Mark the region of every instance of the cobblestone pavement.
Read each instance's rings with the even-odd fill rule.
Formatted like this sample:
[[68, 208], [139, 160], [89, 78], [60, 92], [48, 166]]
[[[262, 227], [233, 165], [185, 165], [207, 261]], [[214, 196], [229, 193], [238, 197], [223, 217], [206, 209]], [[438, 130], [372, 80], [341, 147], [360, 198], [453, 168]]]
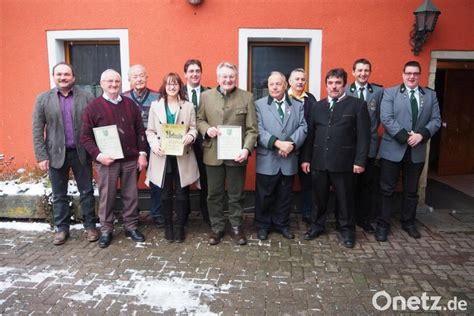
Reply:
[[[247, 213], [244, 224], [250, 238], [247, 246], [235, 246], [227, 235], [219, 246], [207, 246], [207, 228], [198, 217], [191, 217], [189, 232], [186, 241], [181, 244], [164, 242], [163, 231], [143, 222], [140, 227], [147, 237], [147, 242], [138, 244], [125, 237], [120, 226], [116, 228], [112, 245], [106, 249], [100, 249], [97, 244], [86, 242], [81, 230], [73, 230], [67, 243], [62, 246], [52, 246], [52, 232], [29, 232], [0, 229], [0, 315], [20, 314], [137, 315], [155, 314], [292, 315], [335, 314], [373, 314], [377, 312], [371, 301], [375, 293], [383, 291], [392, 297], [399, 296], [407, 299], [413, 295], [421, 299], [424, 293], [429, 296], [440, 296], [439, 307], [453, 306], [453, 299], [466, 301], [467, 309], [457, 314], [474, 314], [474, 235], [468, 232], [456, 233], [434, 233], [420, 223], [422, 238], [417, 240], [408, 237], [395, 222], [387, 243], [376, 242], [373, 237], [358, 230], [356, 247], [348, 250], [342, 246], [334, 229], [330, 226], [325, 234], [313, 241], [302, 241], [306, 227], [292, 214], [292, 227], [298, 237], [290, 242], [276, 233], [271, 233], [269, 241], [262, 242], [256, 239], [256, 230], [252, 227], [253, 216]], [[376, 303], [382, 307], [388, 302], [384, 295]], [[394, 313], [391, 306], [385, 313]], [[430, 313], [452, 314], [447, 311]], [[431, 299], [426, 306], [431, 306]]]

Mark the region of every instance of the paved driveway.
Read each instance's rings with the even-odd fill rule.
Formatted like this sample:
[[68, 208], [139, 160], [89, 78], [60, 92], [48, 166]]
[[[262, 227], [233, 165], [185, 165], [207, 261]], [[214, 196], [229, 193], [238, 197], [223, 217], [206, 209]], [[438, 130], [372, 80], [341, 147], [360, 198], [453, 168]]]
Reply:
[[[399, 296], [398, 301], [412, 301], [406, 306], [426, 311], [432, 306], [436, 296], [441, 298], [437, 305], [441, 309], [455, 306], [461, 314], [474, 314], [474, 235], [470, 232], [432, 232], [420, 223], [421, 239], [415, 240], [407, 236], [395, 222], [387, 243], [376, 242], [373, 237], [358, 230], [356, 247], [348, 250], [341, 245], [334, 229], [330, 227], [327, 233], [312, 241], [302, 241], [305, 226], [292, 214], [292, 227], [298, 236], [294, 241], [285, 240], [279, 234], [271, 233], [269, 241], [263, 242], [256, 239], [256, 231], [252, 226], [253, 216], [246, 213], [245, 226], [250, 237], [248, 246], [235, 246], [227, 235], [221, 244], [212, 247], [207, 245], [207, 228], [199, 218], [191, 217], [188, 239], [182, 244], [168, 243], [163, 239], [163, 231], [152, 227], [145, 219], [141, 227], [147, 238], [146, 242], [138, 244], [125, 237], [121, 228], [117, 227], [112, 245], [106, 249], [101, 249], [94, 243], [86, 242], [81, 230], [73, 230], [67, 243], [62, 246], [52, 246], [52, 232], [28, 232], [0, 228], [0, 314], [37, 314], [144, 315], [148, 314], [235, 315], [300, 315], [353, 313], [372, 314], [378, 311], [371, 302], [376, 294], [376, 306], [389, 312], [394, 309], [393, 298]], [[467, 304], [463, 312], [458, 302]]]

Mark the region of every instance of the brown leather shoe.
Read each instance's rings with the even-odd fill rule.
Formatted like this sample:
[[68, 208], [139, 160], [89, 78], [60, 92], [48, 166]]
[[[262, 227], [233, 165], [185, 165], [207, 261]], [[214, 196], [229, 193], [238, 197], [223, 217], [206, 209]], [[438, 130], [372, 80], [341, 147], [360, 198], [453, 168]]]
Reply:
[[88, 228], [90, 229], [86, 229], [86, 237], [89, 242], [94, 242], [98, 240], [100, 235], [98, 230], [94, 228]]
[[236, 227], [232, 227], [231, 230], [231, 236], [234, 241], [237, 245], [245, 245], [247, 242], [247, 240], [242, 228], [240, 227], [242, 226], [238, 226]]
[[219, 244], [224, 235], [224, 232], [220, 231], [221, 232], [216, 232], [212, 231], [209, 236], [209, 240], [208, 241], [209, 245], [215, 245]]
[[67, 231], [59, 231], [54, 234], [53, 244], [56, 245], [61, 245], [65, 243], [69, 236], [69, 232]]

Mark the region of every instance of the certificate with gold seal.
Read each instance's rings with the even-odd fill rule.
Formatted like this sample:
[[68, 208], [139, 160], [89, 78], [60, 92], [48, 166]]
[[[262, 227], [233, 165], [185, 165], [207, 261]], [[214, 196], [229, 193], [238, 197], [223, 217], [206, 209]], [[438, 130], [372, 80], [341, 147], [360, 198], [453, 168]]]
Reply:
[[107, 125], [109, 126], [104, 126], [93, 128], [93, 131], [96, 143], [100, 151], [105, 155], [107, 155], [115, 159], [120, 159], [124, 158], [124, 156], [119, 136], [118, 132], [117, 125]]
[[217, 138], [217, 159], [222, 160], [234, 160], [242, 149], [242, 130], [241, 126], [222, 125], [218, 125], [217, 127], [219, 131]]
[[162, 124], [161, 127], [162, 132], [161, 139], [161, 148], [163, 152], [167, 155], [178, 156], [182, 156], [184, 151], [183, 139], [186, 133], [187, 129], [186, 125], [180, 124]]

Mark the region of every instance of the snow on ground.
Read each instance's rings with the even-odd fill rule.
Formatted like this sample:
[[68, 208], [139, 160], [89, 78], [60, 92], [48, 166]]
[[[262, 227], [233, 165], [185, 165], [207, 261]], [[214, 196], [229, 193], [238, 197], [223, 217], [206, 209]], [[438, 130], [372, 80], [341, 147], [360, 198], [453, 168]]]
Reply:
[[[47, 195], [51, 194], [51, 188], [48, 179], [45, 178], [37, 181], [21, 182], [17, 179], [12, 180], [8, 181], [0, 181], [0, 196], [11, 195], [17, 195], [38, 196]], [[75, 180], [69, 180], [68, 185], [68, 196], [79, 196], [78, 189]], [[94, 195], [98, 196], [98, 190], [99, 189], [95, 188]]]
[[[165, 275], [158, 275], [153, 271], [127, 269], [119, 280], [102, 279], [95, 273], [92, 280], [75, 279], [79, 271], [49, 269], [48, 267], [37, 272], [36, 266], [29, 270], [10, 267], [0, 267], [0, 294], [9, 289], [35, 288], [39, 284], [46, 281], [50, 285], [46, 287], [62, 284], [68, 284], [69, 292], [64, 295], [63, 299], [71, 301], [69, 307], [76, 304], [90, 306], [91, 301], [96, 307], [108, 296], [127, 296], [127, 302], [121, 306], [125, 311], [128, 305], [146, 305], [156, 312], [163, 312], [172, 310], [176, 313], [185, 312], [197, 315], [214, 315], [206, 304], [200, 300], [211, 301], [216, 295], [229, 293], [230, 285], [215, 286], [208, 284], [200, 284], [195, 281], [177, 277], [175, 272]], [[98, 284], [91, 292], [91, 287], [84, 287], [83, 284], [93, 284]], [[41, 291], [46, 292], [47, 288]]]
[[46, 194], [47, 195], [51, 193], [51, 188], [48, 186], [47, 181], [44, 179], [40, 181], [28, 182], [21, 182], [18, 180], [0, 181], [0, 195], [25, 195], [32, 196], [36, 195], [41, 196]]

